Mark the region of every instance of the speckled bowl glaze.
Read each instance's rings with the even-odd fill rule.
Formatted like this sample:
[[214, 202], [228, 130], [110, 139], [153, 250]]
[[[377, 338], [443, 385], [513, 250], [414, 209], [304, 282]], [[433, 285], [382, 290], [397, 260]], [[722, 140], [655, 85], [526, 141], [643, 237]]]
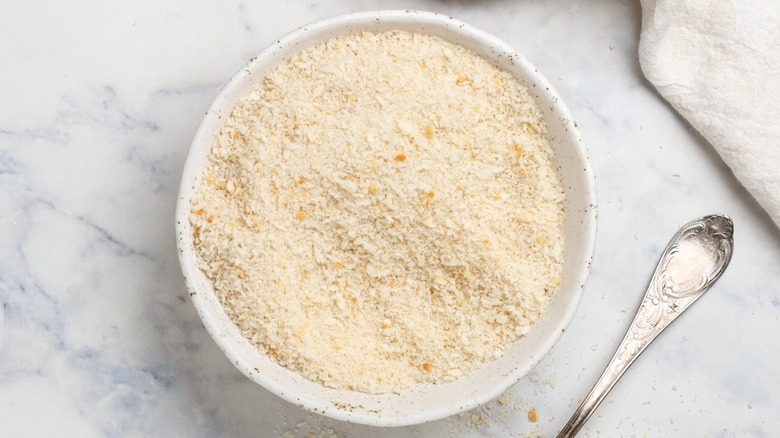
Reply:
[[[212, 105], [197, 131], [183, 172], [176, 214], [176, 231], [181, 266], [191, 298], [207, 330], [232, 363], [248, 377], [276, 395], [305, 409], [340, 420], [377, 426], [400, 426], [433, 421], [473, 408], [496, 397], [531, 370], [552, 347], [570, 322], [578, 305], [589, 272], [594, 248], [597, 215], [594, 178], [585, 146], [568, 110], [550, 84], [530, 63], [502, 41], [451, 17], [419, 11], [380, 11], [344, 15], [322, 20], [294, 31], [279, 39], [250, 60], [227, 84]], [[564, 273], [561, 286], [546, 312], [526, 336], [518, 340], [502, 356], [454, 382], [436, 385], [420, 384], [396, 394], [372, 395], [346, 390], [327, 388], [277, 364], [247, 341], [223, 311], [210, 282], [198, 268], [188, 216], [190, 197], [199, 185], [212, 140], [224, 119], [229, 115], [234, 103], [262, 80], [266, 72], [303, 48], [318, 44], [338, 35], [368, 31], [380, 31], [399, 30], [434, 35], [472, 50], [511, 74], [531, 91], [543, 112], [551, 145], [555, 153], [555, 165], [565, 190]]]

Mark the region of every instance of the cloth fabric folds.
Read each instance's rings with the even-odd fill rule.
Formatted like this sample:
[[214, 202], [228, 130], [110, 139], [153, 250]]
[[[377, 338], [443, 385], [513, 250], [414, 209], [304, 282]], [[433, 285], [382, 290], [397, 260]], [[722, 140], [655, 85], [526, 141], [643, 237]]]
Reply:
[[763, 207], [780, 228], [780, 0], [742, 0], [642, 0], [642, 26], [639, 49], [640, 64], [646, 77], [680, 114], [710, 142], [739, 180]]

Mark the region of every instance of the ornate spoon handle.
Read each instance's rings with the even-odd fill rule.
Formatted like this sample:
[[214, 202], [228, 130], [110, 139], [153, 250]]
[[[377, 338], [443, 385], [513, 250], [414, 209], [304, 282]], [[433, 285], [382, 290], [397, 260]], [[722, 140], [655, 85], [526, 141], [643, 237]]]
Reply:
[[690, 222], [682, 227], [674, 236], [663, 253], [639, 308], [625, 336], [602, 375], [559, 434], [558, 438], [574, 437], [615, 384], [634, 361], [661, 332], [708, 289], [721, 275], [729, 263], [733, 252], [733, 223], [727, 215], [711, 215]]

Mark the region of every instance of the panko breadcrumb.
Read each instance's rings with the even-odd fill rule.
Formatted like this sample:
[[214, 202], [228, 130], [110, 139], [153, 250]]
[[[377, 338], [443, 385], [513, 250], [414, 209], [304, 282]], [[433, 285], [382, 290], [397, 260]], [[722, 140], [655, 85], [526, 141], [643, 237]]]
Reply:
[[204, 175], [192, 201], [190, 218], [200, 269], [208, 276], [227, 314], [250, 341], [280, 364], [326, 386], [370, 393], [398, 392], [416, 383], [452, 381], [497, 357], [538, 319], [560, 282], [562, 263], [562, 193], [540, 111], [527, 90], [512, 77], [467, 49], [432, 36], [396, 31], [342, 36], [303, 50], [267, 73], [261, 84], [238, 102], [213, 141]]

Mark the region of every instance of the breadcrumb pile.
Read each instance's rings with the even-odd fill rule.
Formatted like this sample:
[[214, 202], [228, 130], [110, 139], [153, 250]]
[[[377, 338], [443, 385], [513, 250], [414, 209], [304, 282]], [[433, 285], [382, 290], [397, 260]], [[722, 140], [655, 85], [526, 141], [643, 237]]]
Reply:
[[303, 50], [268, 73], [260, 86], [238, 101], [213, 142], [201, 182], [192, 201], [190, 218], [200, 268], [211, 280], [224, 309], [249, 340], [278, 363], [326, 386], [370, 393], [398, 392], [419, 382], [439, 383], [454, 380], [502, 354], [512, 342], [527, 333], [544, 309], [560, 282], [562, 262], [562, 190], [556, 175], [541, 113], [526, 89], [511, 76], [465, 48], [431, 36], [395, 31], [342, 36]]

